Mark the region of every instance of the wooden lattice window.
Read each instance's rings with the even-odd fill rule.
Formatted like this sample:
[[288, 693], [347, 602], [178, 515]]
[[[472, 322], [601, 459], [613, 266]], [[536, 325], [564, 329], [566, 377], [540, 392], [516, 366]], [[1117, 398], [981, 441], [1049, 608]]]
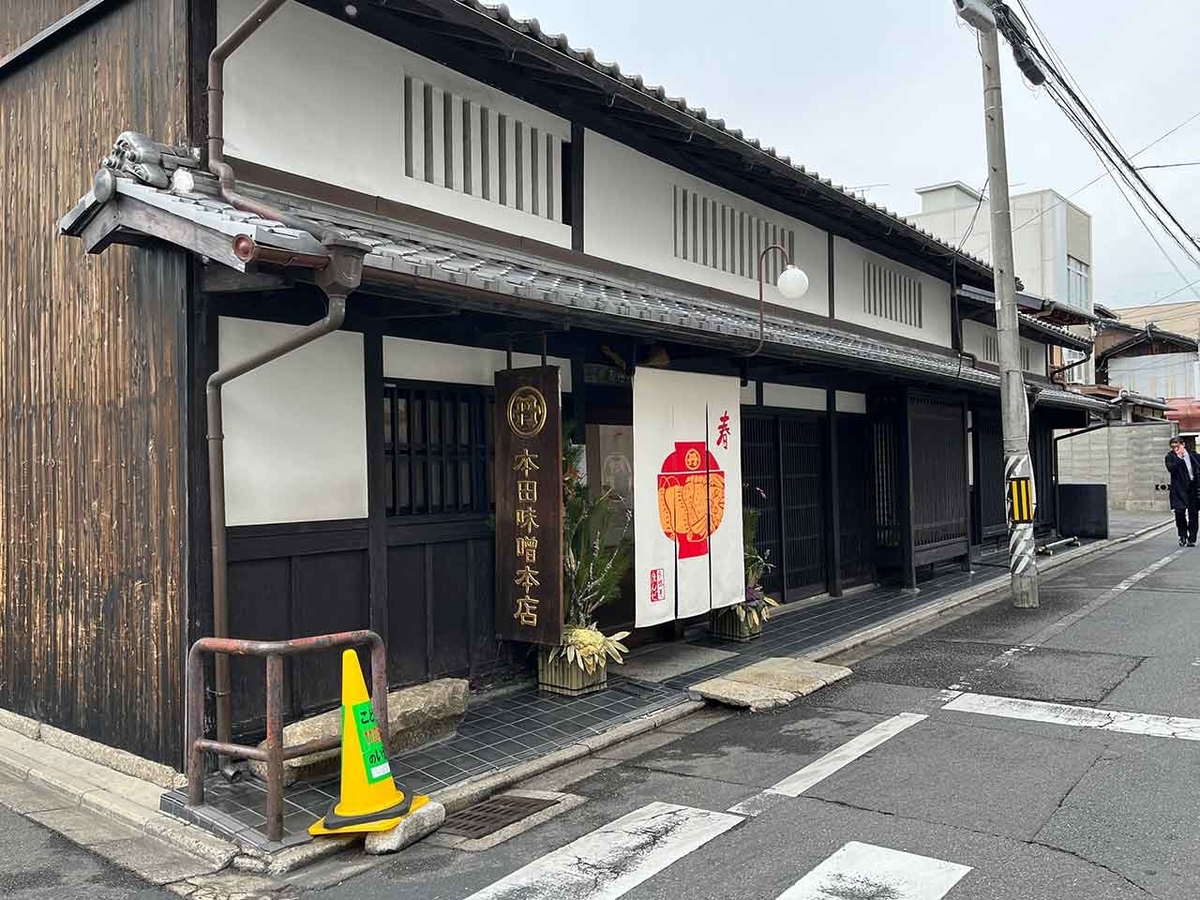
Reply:
[[492, 419], [493, 398], [490, 388], [389, 381], [385, 383], [383, 416], [386, 508], [388, 516], [487, 513], [494, 504], [492, 470], [494, 454]]

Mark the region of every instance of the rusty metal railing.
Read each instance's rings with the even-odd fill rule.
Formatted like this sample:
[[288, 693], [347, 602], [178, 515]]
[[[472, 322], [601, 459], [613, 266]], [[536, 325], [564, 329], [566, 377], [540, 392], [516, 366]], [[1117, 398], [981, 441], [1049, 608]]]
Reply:
[[[285, 760], [340, 747], [340, 735], [311, 741], [289, 748], [283, 746], [283, 658], [320, 651], [369, 645], [371, 654], [372, 705], [385, 747], [387, 740], [387, 680], [385, 647], [381, 637], [371, 630], [360, 630], [279, 641], [258, 641], [208, 637], [197, 640], [189, 650], [187, 662], [187, 701], [185, 747], [187, 753], [188, 807], [204, 804], [205, 753], [264, 762], [267, 766], [266, 834], [270, 841], [281, 841], [283, 830], [283, 770]], [[240, 745], [204, 738], [204, 675], [203, 658], [205, 654], [266, 658], [266, 747]]]

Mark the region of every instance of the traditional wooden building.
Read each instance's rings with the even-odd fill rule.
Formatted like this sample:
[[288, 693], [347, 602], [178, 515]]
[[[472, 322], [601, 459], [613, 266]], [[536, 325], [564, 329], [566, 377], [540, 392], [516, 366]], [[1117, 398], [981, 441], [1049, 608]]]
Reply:
[[[1005, 533], [991, 268], [885, 210], [858, 198], [694, 106], [499, 8], [472, 0], [286, 1], [255, 29], [251, 0], [91, 0], [85, 4], [37, 2], [6, 24], [0, 74], [6, 156], [16, 168], [3, 222], [6, 336], [0, 356], [0, 407], [5, 417], [0, 529], [0, 704], [174, 765], [181, 758], [183, 657], [191, 641], [214, 630], [213, 544], [226, 547], [228, 633], [241, 638], [284, 638], [369, 626], [385, 637], [393, 685], [459, 674], [482, 686], [527, 666], [524, 646], [496, 639], [492, 405], [496, 372], [540, 360], [559, 367], [563, 413], [596, 481], [621, 490], [635, 478], [632, 383], [641, 367], [739, 379], [742, 501], [762, 511], [759, 540], [779, 563], [766, 587], [786, 602], [889, 579], [914, 589], [929, 566], [968, 559], [972, 548]], [[1079, 426], [1108, 405], [1067, 391], [1050, 380], [1054, 347], [1087, 352], [1091, 345], [1031, 308], [1020, 318], [1042, 518], [1053, 526], [1053, 429]], [[285, 697], [293, 717], [335, 703], [337, 667], [308, 658], [288, 669]], [[225, 384], [215, 396], [224, 431], [205, 409], [210, 375], [299, 338], [323, 320], [333, 331]], [[261, 670], [234, 664], [231, 696], [235, 729], [252, 732], [261, 722]], [[231, 32], [245, 41], [230, 53], [212, 117], [206, 99], [209, 55]], [[806, 273], [808, 293], [790, 301], [773, 286], [789, 260]], [[209, 444], [223, 436], [224, 492], [210, 499]], [[601, 622], [614, 627], [633, 620], [633, 589]]]

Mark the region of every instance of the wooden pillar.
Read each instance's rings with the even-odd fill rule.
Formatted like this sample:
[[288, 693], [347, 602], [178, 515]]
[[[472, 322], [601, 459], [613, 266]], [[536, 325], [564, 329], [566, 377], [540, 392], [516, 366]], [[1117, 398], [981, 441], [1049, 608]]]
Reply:
[[901, 419], [898, 423], [899, 451], [899, 493], [901, 501], [900, 518], [901, 530], [900, 537], [902, 585], [906, 590], [917, 590], [915, 554], [915, 530], [914, 526], [915, 494], [914, 469], [912, 455], [912, 423], [910, 392], [906, 389], [902, 392], [899, 407]]
[[389, 595], [387, 553], [387, 533], [385, 485], [386, 481], [384, 443], [384, 421], [383, 337], [380, 330], [374, 326], [363, 335], [365, 411], [367, 455], [368, 509], [368, 560], [369, 620], [370, 628], [381, 636], [386, 643], [389, 637]]
[[[570, 183], [567, 187], [570, 193], [572, 241], [572, 250], [580, 253], [585, 252], [584, 217], [585, 205], [585, 179], [584, 175], [585, 155], [585, 129], [583, 125], [573, 122], [571, 128], [571, 158]], [[632, 366], [636, 361], [630, 361]]]
[[572, 349], [570, 356], [572, 391], [572, 409], [573, 429], [572, 440], [578, 444], [586, 444], [586, 425], [587, 421], [586, 404], [585, 363], [585, 349], [582, 345], [578, 345]]
[[782, 422], [782, 416], [774, 416], [777, 451], [777, 466], [775, 483], [778, 491], [777, 506], [780, 541], [779, 573], [780, 577], [780, 603], [786, 603], [788, 598], [787, 593], [788, 534], [784, 492], [784, 481], [785, 463], [783, 455]]
[[967, 396], [963, 394], [960, 399], [961, 416], [964, 441], [964, 464], [963, 483], [966, 517], [967, 545], [967, 552], [962, 565], [964, 571], [972, 572], [971, 548], [974, 514], [972, 507], [971, 476], [972, 431], [968, 424], [969, 408]]
[[827, 589], [830, 596], [835, 598], [842, 596], [841, 557], [840, 476], [841, 469], [838, 436], [838, 417], [835, 387], [826, 387], [827, 434], [827, 479], [826, 530], [828, 537], [826, 544], [826, 563]]

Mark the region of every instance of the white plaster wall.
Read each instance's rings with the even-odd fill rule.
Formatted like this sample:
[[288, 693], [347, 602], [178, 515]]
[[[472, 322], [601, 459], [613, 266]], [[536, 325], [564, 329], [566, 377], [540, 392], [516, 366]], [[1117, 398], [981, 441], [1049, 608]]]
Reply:
[[[557, 221], [404, 175], [403, 80], [406, 74], [494, 111], [503, 113], [566, 142], [570, 139], [570, 123], [330, 16], [295, 2], [285, 4], [230, 59], [226, 68], [226, 151], [229, 155], [371, 195], [383, 197], [569, 248], [571, 229]], [[218, 32], [223, 37], [255, 7], [259, 0], [218, 0]]]
[[1152, 397], [1181, 399], [1193, 397], [1196, 393], [1196, 355], [1191, 353], [1172, 353], [1143, 356], [1114, 358], [1108, 362], [1109, 384]]
[[[951, 311], [950, 288], [948, 283], [888, 259], [841, 238], [835, 238], [835, 310], [837, 319], [903, 337], [949, 347], [951, 343]], [[880, 264], [900, 271], [906, 275], [920, 280], [922, 288], [923, 327], [919, 328], [872, 315], [864, 311], [863, 261], [869, 258]]]
[[[1010, 202], [1013, 236], [1014, 268], [1027, 293], [1046, 299], [1065, 302], [1067, 294], [1068, 213], [1074, 218], [1073, 233], [1086, 226], [1087, 236], [1075, 233], [1072, 238], [1076, 245], [1090, 247], [1090, 216], [1070, 204], [1052, 189], [1011, 195]], [[961, 249], [986, 261], [992, 260], [990, 203], [985, 199], [975, 216], [975, 203], [908, 216], [909, 220], [957, 247], [971, 229]]]
[[[506, 368], [506, 352], [464, 346], [391, 337], [384, 337], [384, 377], [433, 382], [493, 386], [495, 373]], [[560, 367], [560, 384], [564, 393], [570, 393], [572, 389], [570, 360], [548, 356], [547, 363]], [[541, 365], [541, 356], [513, 352], [513, 368], [521, 368]]]
[[[963, 352], [974, 356], [981, 364], [996, 366], [995, 362], [986, 359], [984, 349], [984, 336], [990, 333], [995, 334], [995, 329], [988, 324], [972, 320], [964, 320], [963, 325]], [[1043, 376], [1047, 375], [1046, 358], [1046, 344], [1021, 337], [1021, 347], [1030, 351], [1030, 365], [1024, 371]]]
[[757, 280], [726, 272], [674, 256], [674, 187], [681, 186], [770, 221], [784, 224], [795, 231], [796, 257], [792, 262], [808, 274], [810, 285], [807, 294], [797, 302], [785, 300], [772, 283], [766, 286], [766, 301], [818, 314], [828, 312], [828, 252], [825, 232], [687, 174], [596, 133], [587, 130], [584, 156], [585, 182], [584, 223], [585, 252], [595, 256], [734, 293], [756, 300], [758, 296]]
[[988, 218], [991, 210], [986, 199], [975, 216], [975, 201], [968, 206], [941, 209], [907, 216], [908, 220], [954, 246], [961, 246], [963, 252], [980, 258], [986, 261], [991, 259], [990, 226]]
[[[338, 331], [228, 383], [223, 390], [226, 485], [226, 522], [231, 526], [366, 517], [367, 509], [365, 397], [362, 338], [358, 333]], [[219, 322], [219, 358], [223, 367], [286, 339], [298, 327], [223, 316]]]
[[826, 389], [803, 386], [763, 383], [763, 406], [826, 412]]
[[867, 398], [865, 394], [853, 392], [836, 391], [836, 408], [838, 412], [856, 414], [866, 414], [867, 410]]

